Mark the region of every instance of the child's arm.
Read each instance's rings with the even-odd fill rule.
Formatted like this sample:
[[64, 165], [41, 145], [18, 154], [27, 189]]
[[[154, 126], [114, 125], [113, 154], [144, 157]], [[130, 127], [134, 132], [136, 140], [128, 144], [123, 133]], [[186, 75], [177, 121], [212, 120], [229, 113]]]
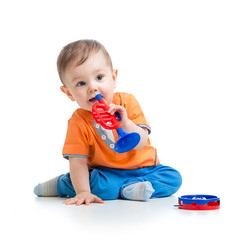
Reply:
[[89, 172], [87, 162], [87, 158], [71, 157], [69, 157], [70, 171], [71, 180], [75, 191], [76, 192], [76, 196], [65, 201], [63, 203], [67, 205], [75, 204], [78, 205], [84, 204], [88, 205], [93, 202], [103, 203], [103, 200], [96, 196], [92, 194], [90, 190], [89, 177]]
[[140, 134], [140, 141], [136, 147], [133, 149], [138, 150], [142, 148], [146, 145], [148, 138], [148, 130], [146, 129], [144, 129], [138, 126], [129, 119], [128, 118], [126, 109], [122, 106], [114, 105], [115, 104], [110, 104], [109, 106], [110, 108], [108, 112], [113, 115], [116, 111], [120, 114], [121, 118], [121, 121], [119, 122], [124, 131], [128, 132], [128, 133], [132, 132], [136, 132]]

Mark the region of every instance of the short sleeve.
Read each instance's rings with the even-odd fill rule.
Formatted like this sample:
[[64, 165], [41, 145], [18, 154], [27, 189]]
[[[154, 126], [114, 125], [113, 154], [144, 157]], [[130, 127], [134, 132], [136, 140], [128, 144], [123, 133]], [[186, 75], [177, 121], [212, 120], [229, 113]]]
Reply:
[[128, 114], [128, 118], [132, 121], [137, 125], [141, 127], [149, 129], [148, 130], [150, 135], [151, 129], [149, 124], [147, 121], [141, 108], [140, 105], [135, 97], [131, 94], [127, 94], [126, 98], [124, 102], [125, 102], [124, 106], [126, 109]]
[[89, 144], [87, 131], [83, 120], [82, 122], [81, 119], [74, 114], [68, 122], [68, 127], [65, 142], [63, 148], [62, 155], [63, 153], [64, 158], [68, 159], [69, 156], [86, 157], [88, 157], [89, 153]]

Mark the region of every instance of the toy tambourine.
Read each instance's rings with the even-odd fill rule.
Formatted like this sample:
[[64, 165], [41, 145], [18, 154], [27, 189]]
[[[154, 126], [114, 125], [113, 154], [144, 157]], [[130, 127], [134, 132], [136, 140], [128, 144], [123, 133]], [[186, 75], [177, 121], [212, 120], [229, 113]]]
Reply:
[[176, 205], [174, 206], [181, 208], [179, 209], [194, 210], [212, 210], [219, 209], [220, 207], [220, 198], [216, 197], [218, 196], [210, 195], [184, 195], [178, 198], [178, 205]]

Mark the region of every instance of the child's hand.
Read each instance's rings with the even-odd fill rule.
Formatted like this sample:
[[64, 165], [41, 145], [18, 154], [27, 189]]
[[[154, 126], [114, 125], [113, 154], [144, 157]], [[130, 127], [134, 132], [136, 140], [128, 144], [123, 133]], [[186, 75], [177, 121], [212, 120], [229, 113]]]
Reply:
[[71, 198], [63, 202], [64, 204], [69, 205], [76, 204], [78, 206], [82, 204], [84, 204], [89, 205], [89, 204], [94, 202], [99, 203], [104, 203], [102, 199], [98, 197], [87, 191], [83, 191], [78, 194], [73, 198]]
[[108, 112], [112, 115], [114, 115], [116, 111], [117, 112], [118, 112], [121, 118], [121, 122], [120, 120], [119, 122], [122, 127], [127, 123], [128, 118], [126, 109], [122, 106], [111, 104], [110, 103]]

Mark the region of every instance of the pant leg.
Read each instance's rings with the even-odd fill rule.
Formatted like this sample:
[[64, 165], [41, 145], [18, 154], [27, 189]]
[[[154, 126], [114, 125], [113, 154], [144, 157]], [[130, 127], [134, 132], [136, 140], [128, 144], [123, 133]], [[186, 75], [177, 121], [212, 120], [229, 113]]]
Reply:
[[[181, 185], [182, 179], [180, 173], [174, 169], [170, 167], [159, 164], [155, 166], [139, 169], [133, 170], [124, 170], [105, 168], [89, 168], [89, 177], [91, 192], [95, 195], [99, 197], [104, 200], [112, 200], [120, 198], [124, 198], [121, 193], [123, 188], [131, 184], [146, 181], [150, 181], [155, 191], [152, 196], [152, 198], [165, 197], [173, 194], [177, 192]], [[59, 176], [57, 183], [57, 191], [60, 197], [74, 197], [76, 194], [71, 182], [70, 173]]]
[[102, 168], [96, 168], [92, 170], [91, 175], [90, 181], [91, 191], [93, 194], [99, 197], [104, 200], [110, 200], [119, 199], [120, 197], [120, 189], [124, 181], [124, 179], [120, 173], [119, 175], [119, 171], [120, 170], [101, 167]]
[[179, 172], [171, 167], [162, 165], [163, 164], [160, 164], [145, 170], [147, 170], [143, 175], [143, 180], [151, 182], [152, 185], [155, 191], [152, 195], [152, 198], [164, 197], [169, 196], [177, 192], [180, 187], [182, 183], [182, 178]]
[[59, 176], [57, 182], [57, 192], [60, 197], [68, 197], [72, 198], [72, 197], [76, 196], [76, 194], [71, 181], [70, 174], [71, 173], [67, 173]]
[[[119, 170], [107, 168], [89, 168], [89, 179], [91, 191], [91, 193], [99, 197], [104, 200], [111, 200], [121, 198], [120, 191], [120, 189], [123, 184], [125, 180], [120, 173], [119, 175], [118, 172]], [[70, 173], [60, 175], [57, 182], [57, 191], [59, 196], [62, 197], [72, 197], [76, 196], [76, 194], [71, 181]]]
[[169, 196], [177, 192], [177, 191], [180, 187], [182, 183], [182, 178], [179, 172], [176, 170], [168, 166], [165, 166], [161, 164], [158, 165], [144, 168], [135, 170], [135, 174], [136, 172], [138, 176], [129, 178], [129, 180], [125, 182], [121, 189], [122, 193], [122, 189], [129, 185], [134, 183], [147, 181], [151, 182], [152, 185], [155, 191], [153, 193], [151, 197], [152, 198], [156, 198]]

